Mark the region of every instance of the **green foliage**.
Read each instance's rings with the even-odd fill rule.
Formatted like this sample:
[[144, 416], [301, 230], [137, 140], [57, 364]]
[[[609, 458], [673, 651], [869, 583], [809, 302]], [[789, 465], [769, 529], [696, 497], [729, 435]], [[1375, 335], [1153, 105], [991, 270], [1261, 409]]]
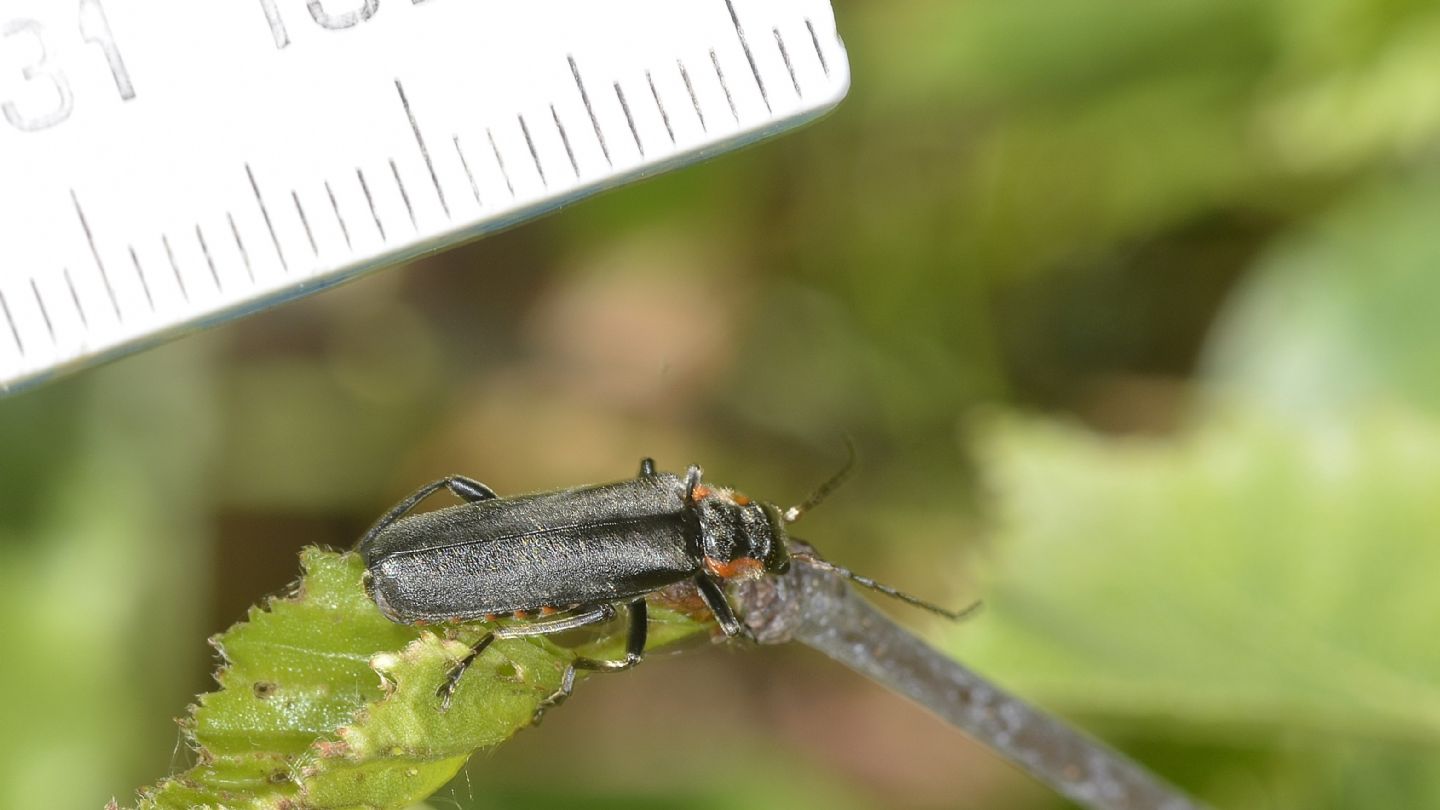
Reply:
[[[427, 797], [451, 779], [475, 751], [495, 747], [532, 722], [543, 702], [557, 691], [566, 666], [578, 654], [543, 638], [497, 640], [461, 679], [449, 709], [442, 711], [436, 693], [452, 663], [464, 656], [484, 628], [464, 627], [452, 637], [386, 620], [359, 584], [364, 565], [358, 556], [310, 548], [301, 555], [306, 574], [291, 594], [251, 609], [248, 619], [213, 639], [225, 662], [217, 676], [221, 689], [202, 696], [185, 726], [197, 754], [197, 765], [142, 794], [141, 810], [203, 806], [305, 810], [407, 807]], [[661, 646], [705, 629], [703, 625], [661, 608], [652, 619], [652, 646]], [[613, 643], [602, 642], [579, 649], [597, 655], [614, 654]]]
[[[1433, 371], [1437, 321], [1423, 313], [1438, 299], [1434, 224], [1440, 201], [1433, 178], [1424, 175], [1360, 194], [1272, 252], [1225, 319], [1210, 352], [1208, 394], [1181, 435], [1164, 439], [1109, 438], [1071, 426], [1010, 416], [980, 425], [983, 467], [997, 500], [995, 554], [989, 561], [988, 618], [953, 634], [951, 649], [1025, 694], [1148, 737], [1170, 735], [1248, 751], [1245, 764], [1216, 780], [1219, 805], [1324, 808], [1435, 806], [1440, 800], [1440, 653], [1440, 616], [1434, 608], [1434, 572], [1440, 569], [1440, 404]], [[1233, 781], [1246, 770], [1267, 773], [1264, 786]]]
[[965, 655], [984, 662], [1002, 682], [1111, 718], [1178, 720], [1223, 736], [1291, 728], [1410, 741], [1440, 749], [1440, 653], [1431, 641], [1440, 633], [1440, 619], [1429, 610], [1440, 545], [1422, 541], [1440, 535], [1440, 501], [1422, 494], [1440, 490], [1440, 427], [1407, 413], [1376, 413], [1344, 433], [1314, 434], [1249, 413], [1220, 420], [1177, 441], [1112, 441], [1056, 425], [1011, 420], [993, 427], [986, 450], [1002, 507], [990, 616], [954, 634]]
[[1213, 400], [1245, 399], [1275, 414], [1312, 423], [1343, 427], [1355, 412], [1378, 407], [1410, 407], [1430, 416], [1440, 414], [1440, 375], [1436, 373], [1436, 347], [1440, 345], [1440, 320], [1433, 316], [1440, 297], [1440, 240], [1435, 239], [1435, 224], [1440, 221], [1440, 172], [1429, 166], [1362, 189], [1307, 228], [1277, 245], [1252, 277], [1221, 324], [1210, 347], [1208, 368]]
[[173, 746], [175, 695], [190, 689], [186, 667], [174, 664], [204, 631], [204, 611], [195, 607], [205, 590], [205, 578], [194, 574], [208, 563], [208, 523], [189, 496], [204, 475], [200, 460], [213, 444], [213, 418], [208, 397], [207, 342], [201, 339], [176, 345], [165, 357], [139, 356], [124, 369], [106, 368], [3, 403], [0, 430], [0, 639], [8, 664], [0, 668], [0, 692], [11, 697], [2, 713], [8, 733], [0, 741], [0, 807], [94, 807], [142, 773], [163, 767]]
[[[990, 426], [985, 453], [990, 480], [1000, 503], [984, 620], [953, 632], [950, 649], [995, 679], [1052, 707], [1146, 740], [1172, 738], [1250, 752], [1213, 785], [1211, 798], [1221, 806], [1344, 807], [1434, 806], [1440, 799], [1440, 780], [1431, 766], [1440, 752], [1440, 619], [1434, 609], [1434, 574], [1440, 564], [1440, 425], [1411, 412], [1387, 409], [1358, 418], [1344, 430], [1301, 428], [1254, 411], [1218, 417], [1180, 439], [1114, 441], [1072, 427], [1008, 419]], [[1247, 772], [1267, 772], [1268, 784], [1226, 783]], [[1193, 770], [1200, 761], [1187, 754], [1178, 770]]]

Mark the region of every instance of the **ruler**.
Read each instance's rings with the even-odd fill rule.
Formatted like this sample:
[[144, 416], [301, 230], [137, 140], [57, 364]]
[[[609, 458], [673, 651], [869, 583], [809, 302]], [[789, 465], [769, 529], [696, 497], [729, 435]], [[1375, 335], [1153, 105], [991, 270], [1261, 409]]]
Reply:
[[848, 89], [849, 67], [828, 0], [69, 0], [8, 0], [0, 8], [0, 393], [305, 294], [365, 272], [513, 225], [605, 188], [714, 155], [803, 123], [837, 105]]

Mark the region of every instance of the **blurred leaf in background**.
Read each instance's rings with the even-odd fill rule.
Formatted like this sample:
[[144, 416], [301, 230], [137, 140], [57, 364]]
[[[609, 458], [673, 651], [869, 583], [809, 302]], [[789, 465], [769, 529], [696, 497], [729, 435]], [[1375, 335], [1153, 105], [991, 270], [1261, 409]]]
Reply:
[[1166, 440], [1106, 439], [1071, 426], [1010, 419], [982, 427], [985, 462], [998, 502], [990, 622], [955, 632], [952, 647], [1005, 681], [1079, 713], [1166, 741], [1199, 738], [1248, 753], [1215, 779], [1220, 805], [1256, 807], [1420, 807], [1440, 803], [1440, 616], [1432, 580], [1440, 565], [1440, 428], [1435, 372], [1436, 323], [1424, 313], [1440, 298], [1440, 249], [1432, 226], [1440, 212], [1440, 184], [1424, 173], [1357, 194], [1308, 229], [1286, 240], [1267, 256], [1221, 325], [1208, 366], [1213, 396], [1194, 411], [1182, 435]]
[[198, 683], [193, 651], [207, 629], [197, 605], [206, 599], [211, 537], [205, 482], [213, 461], [216, 428], [208, 365], [210, 341], [198, 339], [5, 403], [0, 435], [6, 481], [0, 503], [0, 638], [7, 664], [0, 668], [0, 692], [7, 696], [0, 753], [0, 807], [98, 807], [123, 784], [147, 769], [169, 769], [179, 743], [174, 696]]

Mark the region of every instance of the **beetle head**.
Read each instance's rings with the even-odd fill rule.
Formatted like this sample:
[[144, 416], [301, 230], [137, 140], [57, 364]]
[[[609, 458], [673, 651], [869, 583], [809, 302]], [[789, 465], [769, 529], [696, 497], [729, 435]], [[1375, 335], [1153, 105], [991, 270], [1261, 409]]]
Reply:
[[778, 507], [754, 501], [742, 494], [727, 489], [696, 487], [694, 500], [699, 519], [702, 551], [705, 568], [710, 574], [723, 579], [752, 580], [768, 573], [784, 573], [790, 565], [783, 519]]

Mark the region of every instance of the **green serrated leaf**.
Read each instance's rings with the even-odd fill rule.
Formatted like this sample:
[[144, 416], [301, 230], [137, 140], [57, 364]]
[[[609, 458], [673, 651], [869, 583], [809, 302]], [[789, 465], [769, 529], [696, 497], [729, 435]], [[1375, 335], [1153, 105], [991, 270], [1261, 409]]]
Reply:
[[[572, 651], [544, 638], [497, 640], [460, 680], [449, 709], [442, 712], [435, 694], [450, 667], [485, 630], [463, 625], [444, 635], [428, 629], [394, 624], [382, 616], [360, 586], [363, 564], [357, 555], [309, 548], [301, 556], [305, 574], [292, 593], [251, 610], [247, 619], [211, 641], [226, 660], [217, 677], [221, 689], [201, 696], [186, 729], [197, 752], [197, 765], [142, 793], [139, 810], [201, 806], [285, 810], [340, 810], [344, 808], [403, 808], [425, 799], [451, 779], [474, 752], [498, 745], [533, 722], [538, 707], [557, 690], [567, 666], [577, 654], [612, 655], [619, 640], [609, 638]], [[704, 632], [707, 626], [677, 611], [652, 606], [651, 648]]]

